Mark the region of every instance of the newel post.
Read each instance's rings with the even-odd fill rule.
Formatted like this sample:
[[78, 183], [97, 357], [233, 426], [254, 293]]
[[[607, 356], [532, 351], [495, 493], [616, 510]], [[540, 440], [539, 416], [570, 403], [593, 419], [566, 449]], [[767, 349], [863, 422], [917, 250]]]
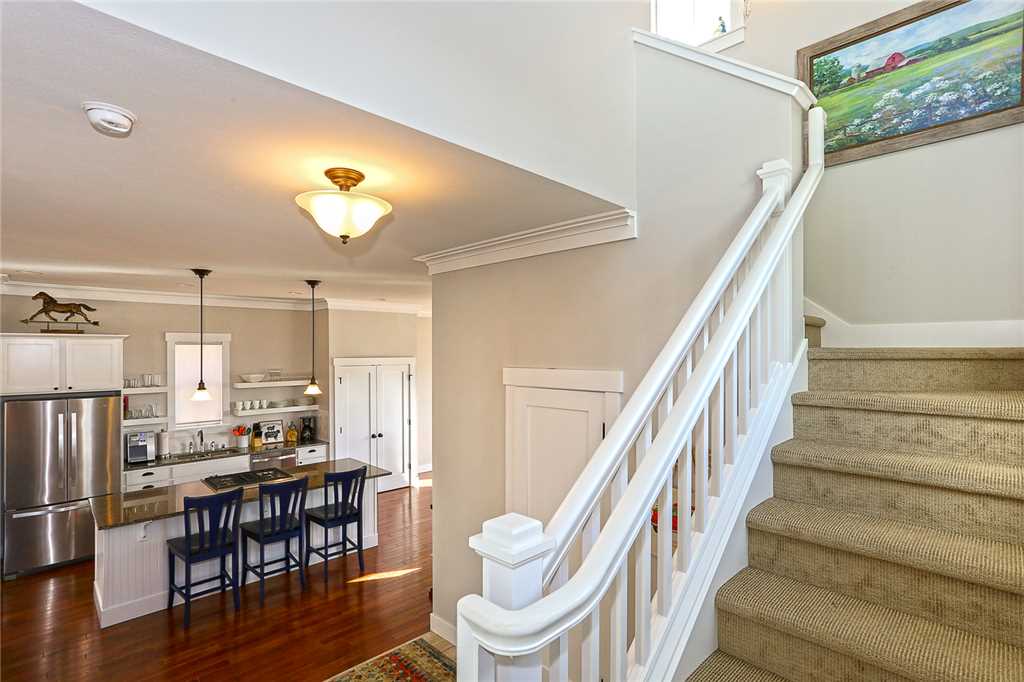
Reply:
[[790, 193], [792, 182], [792, 165], [784, 159], [777, 159], [763, 164], [761, 168], [757, 171], [757, 175], [762, 179], [763, 192], [767, 192], [773, 188], [778, 187], [781, 191], [781, 197], [773, 212], [776, 216], [782, 213]]
[[[554, 547], [555, 541], [544, 534], [542, 522], [517, 513], [509, 513], [483, 522], [481, 533], [471, 537], [468, 544], [483, 558], [483, 597], [494, 604], [510, 610], [519, 609], [539, 600], [543, 595], [543, 559]], [[541, 682], [541, 652], [531, 654], [509, 658], [500, 657], [495, 660], [496, 680], [503, 681]]]

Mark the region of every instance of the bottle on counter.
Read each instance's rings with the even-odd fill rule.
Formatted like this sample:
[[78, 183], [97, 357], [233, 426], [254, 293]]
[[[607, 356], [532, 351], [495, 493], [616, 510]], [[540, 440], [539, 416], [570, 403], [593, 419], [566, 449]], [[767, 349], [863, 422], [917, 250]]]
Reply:
[[253, 449], [262, 447], [262, 429], [260, 424], [261, 423], [257, 422], [253, 424], [252, 436], [251, 440], [250, 447], [255, 448]]
[[291, 445], [297, 444], [298, 439], [298, 431], [295, 425], [294, 421], [290, 421], [288, 427], [286, 434], [286, 442]]

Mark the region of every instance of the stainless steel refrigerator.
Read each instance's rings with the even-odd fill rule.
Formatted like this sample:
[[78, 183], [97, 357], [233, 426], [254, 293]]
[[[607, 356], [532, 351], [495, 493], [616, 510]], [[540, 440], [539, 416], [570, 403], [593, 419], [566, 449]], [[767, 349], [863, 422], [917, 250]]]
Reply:
[[88, 498], [120, 491], [120, 448], [121, 400], [115, 393], [54, 399], [6, 399], [3, 404], [4, 543], [3, 574], [7, 575], [90, 556], [94, 554], [94, 525]]

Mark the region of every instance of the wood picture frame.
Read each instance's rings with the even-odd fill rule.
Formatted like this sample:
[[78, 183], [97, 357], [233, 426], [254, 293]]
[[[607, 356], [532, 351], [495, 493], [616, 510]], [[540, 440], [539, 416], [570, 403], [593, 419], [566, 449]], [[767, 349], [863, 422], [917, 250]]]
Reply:
[[[926, 0], [803, 48], [797, 51], [797, 75], [817, 96], [829, 119], [826, 125], [826, 166], [836, 165], [1024, 122], [1024, 102], [1021, 98], [1021, 63], [1024, 52], [1024, 27], [1018, 25], [1017, 13], [1024, 17], [1024, 0], [1000, 3], [1007, 11], [1005, 18], [970, 23], [973, 17], [984, 17], [988, 7], [997, 12], [995, 0]], [[957, 21], [965, 22], [962, 28], [923, 43], [913, 41], [916, 33], [924, 37], [955, 27]], [[880, 65], [877, 60], [889, 45], [903, 37], [910, 43], [904, 50], [894, 49]], [[872, 63], [849, 65], [852, 56], [869, 54], [878, 49]], [[1000, 63], [998, 69], [986, 69], [988, 63]], [[821, 66], [816, 83], [815, 66]], [[834, 84], [838, 67], [839, 85]], [[959, 103], [946, 107], [944, 101]]]

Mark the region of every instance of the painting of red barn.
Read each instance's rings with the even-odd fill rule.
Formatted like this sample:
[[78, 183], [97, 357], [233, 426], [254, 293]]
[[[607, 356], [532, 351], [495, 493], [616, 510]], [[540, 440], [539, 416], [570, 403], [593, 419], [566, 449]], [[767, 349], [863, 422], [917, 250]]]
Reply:
[[827, 113], [826, 140], [826, 164], [832, 165], [900, 150], [1024, 121], [1022, 97], [1022, 56], [1024, 52], [1024, 0], [944, 0], [919, 3], [798, 51], [798, 71]]

